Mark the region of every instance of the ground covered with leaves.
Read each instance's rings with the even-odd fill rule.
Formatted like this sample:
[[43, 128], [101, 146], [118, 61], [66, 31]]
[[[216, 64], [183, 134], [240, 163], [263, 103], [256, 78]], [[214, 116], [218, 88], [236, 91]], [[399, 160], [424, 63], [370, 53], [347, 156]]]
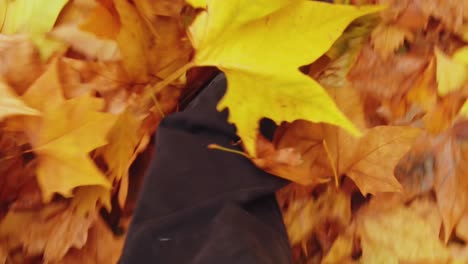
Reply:
[[[219, 69], [227, 75], [228, 89], [217, 109], [229, 108], [229, 122], [235, 124], [245, 152], [240, 153], [264, 170], [293, 182], [277, 194], [296, 263], [467, 263], [468, 256], [468, 168], [465, 162], [468, 154], [468, 0], [371, 0], [337, 1], [333, 4], [306, 0], [156, 0], [55, 0], [2, 0], [0, 7], [0, 263], [116, 263], [144, 173], [152, 152], [152, 136], [163, 116], [178, 109]], [[259, 134], [259, 121], [264, 118], [272, 120], [279, 125], [271, 142]], [[215, 151], [231, 151], [229, 146], [209, 145]]]

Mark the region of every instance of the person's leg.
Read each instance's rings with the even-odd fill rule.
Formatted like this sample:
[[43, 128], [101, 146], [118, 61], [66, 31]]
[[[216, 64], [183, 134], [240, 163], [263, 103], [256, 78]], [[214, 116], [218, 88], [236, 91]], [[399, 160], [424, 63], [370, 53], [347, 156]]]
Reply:
[[142, 191], [128, 235], [120, 263], [291, 263], [292, 260], [288, 240], [279, 210], [273, 193], [287, 183], [283, 180], [275, 177], [257, 168], [245, 157], [231, 153], [208, 149], [207, 146], [212, 143], [232, 148], [241, 149], [231, 144], [238, 140], [234, 127], [226, 122], [228, 112], [216, 112], [216, 105], [226, 90], [226, 80], [222, 74], [217, 76], [201, 94], [182, 112], [173, 114], [162, 121], [156, 136], [156, 152], [148, 174], [144, 182]]

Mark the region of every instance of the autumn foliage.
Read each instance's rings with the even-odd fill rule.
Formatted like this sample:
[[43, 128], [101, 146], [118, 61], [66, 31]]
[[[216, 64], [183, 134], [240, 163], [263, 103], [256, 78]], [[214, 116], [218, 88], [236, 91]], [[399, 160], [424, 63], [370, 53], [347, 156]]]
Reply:
[[[229, 109], [229, 121], [235, 125], [247, 158], [265, 171], [293, 182], [277, 194], [296, 263], [467, 263], [468, 254], [468, 114], [468, 2], [463, 0], [383, 0], [337, 1], [333, 4], [304, 0], [132, 0], [0, 0], [0, 263], [116, 263], [127, 226], [151, 150], [151, 138], [163, 116], [179, 109], [179, 98], [203, 85], [215, 67], [227, 74], [228, 89], [217, 110]], [[278, 125], [273, 140], [268, 140], [259, 133], [259, 120], [269, 118]], [[212, 151], [226, 150], [231, 147], [211, 145]]]

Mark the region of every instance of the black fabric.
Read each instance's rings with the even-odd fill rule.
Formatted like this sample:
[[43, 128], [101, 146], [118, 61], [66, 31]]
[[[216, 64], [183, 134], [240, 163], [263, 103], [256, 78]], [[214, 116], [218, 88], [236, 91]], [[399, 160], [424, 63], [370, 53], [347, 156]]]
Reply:
[[182, 112], [173, 114], [162, 121], [156, 136], [156, 153], [148, 174], [145, 179], [142, 192], [129, 230], [120, 264], [139, 263], [198, 263], [293, 263], [287, 237], [279, 209], [273, 193], [284, 185], [285, 181], [259, 170], [247, 159], [243, 156], [207, 148], [208, 144], [213, 143], [232, 148], [236, 148], [231, 144], [239, 139], [235, 136], [235, 127], [227, 123], [227, 110], [221, 113], [216, 111], [216, 104], [226, 90], [226, 78], [219, 74], [198, 97]]

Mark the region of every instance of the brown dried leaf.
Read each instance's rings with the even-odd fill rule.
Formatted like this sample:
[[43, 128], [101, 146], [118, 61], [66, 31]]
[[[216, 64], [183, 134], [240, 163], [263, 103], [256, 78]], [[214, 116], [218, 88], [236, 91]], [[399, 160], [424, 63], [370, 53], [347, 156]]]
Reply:
[[[18, 206], [23, 208], [36, 205], [34, 197], [36, 189], [31, 190], [31, 184], [34, 185], [35, 181], [35, 172], [37, 161], [35, 160], [30, 161], [25, 159], [23, 155], [23, 147], [27, 140], [24, 134], [6, 131], [1, 128], [0, 139], [0, 218], [6, 213], [5, 209]], [[39, 194], [39, 199], [41, 203], [41, 198]]]
[[20, 247], [26, 256], [38, 256], [43, 254], [43, 260], [46, 262], [52, 262], [57, 261], [64, 257], [68, 250], [73, 247], [80, 248], [84, 246], [87, 240], [88, 230], [97, 215], [94, 212], [84, 216], [77, 216], [69, 206], [65, 203], [52, 203], [37, 211], [14, 212], [10, 211], [4, 219], [0, 223], [0, 240], [6, 241], [6, 246], [10, 250]]
[[268, 172], [281, 177], [292, 180], [296, 180], [300, 181], [302, 180], [290, 176], [294, 175], [294, 170], [290, 168], [300, 166], [303, 162], [301, 154], [297, 152], [294, 148], [289, 148], [275, 149], [274, 144], [262, 136], [258, 134], [256, 143], [257, 151], [257, 157], [251, 160], [259, 167]]
[[185, 28], [181, 22], [181, 11], [186, 1], [178, 0], [165, 0], [156, 2], [149, 0], [138, 0], [134, 2], [138, 11], [155, 37], [154, 49], [156, 50], [154, 60], [151, 65], [151, 73], [162, 79], [170, 75], [189, 61], [192, 50], [191, 45], [186, 34]]
[[387, 23], [392, 22], [408, 29], [415, 30], [421, 30], [426, 28], [430, 17], [434, 18], [440, 21], [445, 28], [454, 33], [460, 33], [463, 25], [463, 20], [467, 13], [466, 9], [467, 5], [466, 1], [452, 0], [437, 0], [425, 1], [403, 0], [379, 0], [379, 4], [385, 4], [390, 7], [382, 13], [382, 16]]
[[[331, 180], [336, 169], [336, 161], [330, 151], [338, 151], [337, 147], [334, 143], [336, 138], [343, 137], [344, 142], [352, 141], [354, 137], [334, 127], [321, 124], [317, 124], [301, 120], [297, 120], [290, 124], [284, 124], [280, 127], [275, 136], [274, 143], [277, 152], [282, 152], [281, 155], [285, 155], [289, 157], [289, 162], [277, 163], [274, 159], [270, 159], [269, 167], [276, 167], [269, 170], [271, 173], [291, 180], [304, 185], [314, 185]], [[360, 96], [358, 92], [349, 88], [348, 87], [327, 89], [330, 95], [335, 101], [342, 112], [358, 127], [362, 129], [365, 125]], [[265, 168], [265, 164], [258, 164], [259, 167]], [[342, 155], [346, 155], [349, 153], [345, 151]], [[340, 151], [346, 147], [342, 147]]]
[[180, 16], [181, 11], [185, 4], [185, 0], [162, 0], [158, 1], [146, 0], [136, 0], [135, 3], [138, 8], [140, 12], [144, 13], [146, 18], [150, 21], [153, 21], [157, 16], [178, 17]]
[[459, 33], [461, 31], [463, 23], [464, 12], [466, 12], [464, 9], [464, 2], [459, 0], [433, 0], [429, 1], [421, 1], [420, 3], [422, 11], [427, 15], [435, 18], [441, 21], [444, 26], [449, 30], [455, 33]]
[[111, 10], [104, 5], [100, 4], [96, 4], [93, 9], [85, 20], [80, 24], [79, 28], [84, 31], [92, 33], [98, 38], [108, 39], [115, 40], [118, 34], [120, 29], [120, 25], [118, 19], [113, 15]]
[[466, 166], [466, 161], [468, 158], [468, 146], [466, 142], [461, 142], [448, 133], [438, 137], [434, 143], [434, 152], [436, 153], [435, 172], [435, 180], [434, 187], [440, 212], [444, 223], [444, 232], [445, 242], [449, 239], [453, 229], [462, 216], [468, 205], [468, 180], [466, 176], [468, 172]]
[[328, 251], [338, 234], [343, 231], [351, 219], [351, 205], [350, 196], [342, 191], [336, 189], [332, 184], [328, 184], [324, 192], [315, 200], [310, 193], [310, 188], [292, 184], [277, 193], [278, 200], [283, 214], [283, 219], [286, 226], [291, 244], [294, 245], [307, 242], [314, 232], [318, 235], [320, 244], [324, 251]]
[[[337, 176], [345, 174], [355, 182], [363, 194], [380, 192], [399, 191], [401, 187], [397, 180], [393, 177], [393, 170], [396, 164], [399, 160], [410, 147], [414, 140], [418, 135], [420, 130], [408, 127], [386, 126], [379, 126], [370, 129], [364, 134], [362, 138], [356, 138], [341, 130], [333, 127], [326, 128], [326, 133], [324, 139], [328, 146], [330, 158], [336, 171]], [[362, 101], [359, 95], [351, 89], [346, 92], [346, 89], [338, 89], [331, 93], [341, 110], [360, 128], [365, 128], [365, 121], [363, 115], [363, 108]]]
[[408, 31], [397, 26], [391, 25], [379, 24], [373, 31], [371, 35], [371, 43], [373, 47], [380, 55], [384, 60], [393, 55], [395, 51], [401, 47], [406, 39], [412, 39], [412, 34]]
[[[401, 186], [394, 176], [393, 171], [396, 165], [401, 158], [410, 148], [414, 141], [420, 133], [419, 129], [408, 127], [386, 126], [372, 128], [364, 137], [356, 141], [356, 148], [349, 150], [352, 154], [345, 160], [342, 155], [336, 157], [337, 162], [340, 161], [338, 168], [341, 173], [346, 173], [357, 185], [363, 194], [381, 192], [388, 192], [401, 191]], [[343, 149], [344, 142], [340, 142], [339, 148]]]
[[0, 245], [0, 264], [5, 264], [7, 260], [8, 256], [8, 252], [7, 251], [4, 247]]
[[412, 30], [418, 30], [422, 29], [426, 27], [429, 19], [428, 15], [422, 11], [420, 5], [419, 6], [420, 1], [404, 0], [378, 0], [378, 3], [386, 5], [390, 7], [380, 13], [383, 19], [386, 23], [394, 23], [404, 28]]
[[106, 102], [106, 111], [113, 113], [121, 113], [127, 107], [132, 87], [131, 82], [120, 62], [97, 62], [77, 60], [76, 59], [62, 58], [59, 62], [59, 72], [60, 80], [63, 86], [63, 93], [66, 98], [73, 98], [89, 94], [98, 93]]
[[409, 53], [397, 55], [390, 57], [384, 61], [377, 52], [368, 46], [365, 46], [362, 50], [355, 63], [348, 74], [348, 78], [353, 87], [361, 91], [382, 99], [390, 99], [393, 97], [399, 98], [409, 90], [415, 83], [421, 73], [427, 67], [428, 59], [423, 56]]
[[413, 198], [415, 196], [432, 190], [435, 176], [434, 170], [435, 162], [435, 156], [429, 142], [431, 142], [431, 137], [423, 136], [418, 139], [412, 147], [410, 151], [403, 156], [396, 166], [394, 172], [397, 179], [403, 186], [403, 195], [409, 199]]

